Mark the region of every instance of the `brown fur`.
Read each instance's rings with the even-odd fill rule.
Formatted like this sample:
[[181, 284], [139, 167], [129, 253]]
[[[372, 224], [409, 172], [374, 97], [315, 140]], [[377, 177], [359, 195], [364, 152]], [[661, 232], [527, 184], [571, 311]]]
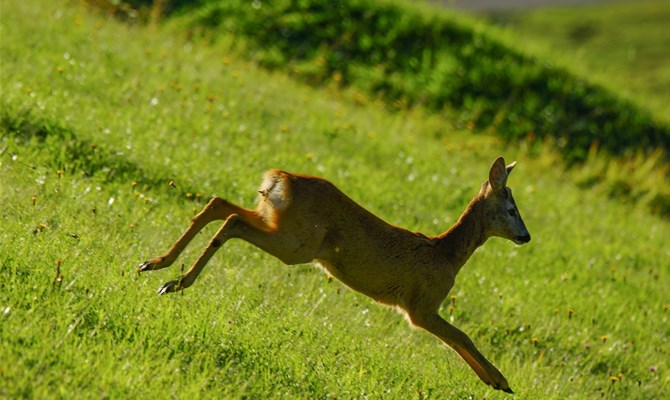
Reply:
[[214, 220], [225, 221], [200, 257], [182, 278], [166, 283], [160, 290], [161, 294], [182, 290], [192, 285], [204, 266], [218, 248], [231, 238], [244, 239], [290, 265], [316, 261], [329, 273], [351, 288], [367, 295], [378, 302], [394, 306], [404, 312], [411, 323], [428, 331], [458, 352], [484, 382], [498, 389], [511, 392], [507, 380], [477, 349], [467, 335], [444, 320], [437, 312], [452, 287], [457, 273], [476, 249], [492, 236], [500, 236], [522, 244], [531, 239], [505, 182], [514, 164], [506, 167], [501, 156], [492, 165], [489, 176], [454, 226], [442, 235], [430, 237], [388, 224], [349, 198], [328, 181], [320, 178], [272, 170], [266, 173], [260, 188], [258, 205], [255, 210], [244, 209], [217, 197], [212, 199], [202, 212], [194, 217], [189, 227], [165, 255], [140, 264], [139, 271], [155, 270], [170, 266], [197, 232]]

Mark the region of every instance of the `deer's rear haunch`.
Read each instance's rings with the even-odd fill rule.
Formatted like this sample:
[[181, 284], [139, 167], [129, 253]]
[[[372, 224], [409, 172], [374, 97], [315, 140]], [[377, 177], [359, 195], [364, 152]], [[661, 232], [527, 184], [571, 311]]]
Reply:
[[437, 312], [452, 287], [457, 273], [476, 249], [492, 236], [502, 237], [519, 244], [530, 242], [530, 235], [524, 224], [506, 182], [515, 164], [505, 165], [503, 158], [499, 156], [490, 169], [489, 176], [453, 227], [439, 236], [430, 237], [388, 224], [349, 198], [328, 181], [320, 178], [272, 170], [266, 173], [259, 191], [259, 202], [255, 210], [242, 208], [217, 197], [212, 199], [203, 210], [193, 218], [189, 227], [164, 255], [145, 262], [138, 267], [139, 271], [157, 270], [170, 266], [191, 240], [205, 225], [216, 220], [224, 221], [199, 258], [181, 278], [167, 283], [159, 290], [161, 294], [182, 290], [191, 286], [214, 253], [232, 238], [244, 239], [290, 265], [315, 261], [323, 266], [328, 272], [348, 286], [382, 303], [395, 306], [404, 312], [413, 325], [423, 328], [439, 338], [459, 354], [485, 383], [503, 391], [512, 392], [505, 377], [481, 354], [467, 335], [444, 320]]

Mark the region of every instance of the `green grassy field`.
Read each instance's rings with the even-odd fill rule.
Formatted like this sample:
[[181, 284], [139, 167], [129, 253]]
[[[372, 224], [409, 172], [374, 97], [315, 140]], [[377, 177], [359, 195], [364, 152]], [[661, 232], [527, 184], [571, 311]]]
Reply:
[[646, 0], [641, 2], [610, 2], [581, 6], [566, 6], [546, 7], [493, 14], [491, 19], [513, 30], [518, 45], [531, 47], [535, 52], [543, 50], [546, 54], [598, 82], [652, 109], [659, 118], [670, 119], [667, 105], [670, 101], [670, 69], [666, 68], [670, 60], [670, 33], [667, 28], [670, 17], [670, 3], [664, 0]]
[[[522, 247], [494, 238], [475, 254], [456, 280], [454, 312], [446, 301], [442, 314], [471, 336], [482, 352], [506, 375], [517, 399], [664, 398], [669, 396], [670, 311], [667, 284], [670, 278], [670, 223], [639, 208], [612, 201], [594, 191], [578, 190], [576, 172], [563, 170], [558, 156], [548, 149], [539, 154], [505, 146], [495, 138], [454, 130], [449, 122], [417, 109], [392, 113], [359, 93], [302, 86], [279, 72], [269, 73], [236, 56], [226, 36], [213, 43], [190, 38], [171, 27], [132, 26], [89, 14], [86, 9], [58, 2], [0, 0], [0, 226], [0, 397], [7, 398], [336, 398], [511, 398], [482, 384], [457, 354], [426, 333], [411, 329], [400, 315], [332, 281], [310, 265], [289, 267], [243, 242], [231, 242], [218, 252], [194, 286], [181, 294], [158, 297], [154, 291], [165, 282], [180, 275], [179, 267], [137, 276], [136, 264], [167, 249], [212, 194], [252, 207], [262, 172], [272, 167], [325, 176], [366, 207], [392, 223], [433, 235], [448, 229], [477, 190], [496, 155], [520, 162], [509, 182], [534, 241]], [[218, 226], [205, 229], [178, 262], [188, 267]]]

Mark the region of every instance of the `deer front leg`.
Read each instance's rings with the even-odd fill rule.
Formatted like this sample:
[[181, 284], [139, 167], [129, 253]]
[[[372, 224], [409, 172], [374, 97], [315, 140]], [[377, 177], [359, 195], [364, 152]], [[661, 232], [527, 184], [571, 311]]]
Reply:
[[463, 332], [446, 321], [436, 313], [425, 315], [409, 313], [410, 319], [414, 325], [421, 327], [439, 338], [445, 343], [456, 351], [469, 365], [475, 372], [483, 382], [493, 387], [508, 393], [513, 393], [507, 381], [500, 371], [495, 367], [482, 355], [468, 336]]
[[182, 235], [170, 248], [164, 255], [153, 258], [140, 264], [137, 268], [137, 272], [156, 270], [168, 267], [173, 264], [176, 259], [195, 236], [199, 232], [208, 224], [217, 220], [224, 220], [232, 214], [246, 214], [251, 213], [251, 211], [243, 209], [218, 197], [214, 197], [205, 207], [202, 211], [193, 218], [190, 225]]

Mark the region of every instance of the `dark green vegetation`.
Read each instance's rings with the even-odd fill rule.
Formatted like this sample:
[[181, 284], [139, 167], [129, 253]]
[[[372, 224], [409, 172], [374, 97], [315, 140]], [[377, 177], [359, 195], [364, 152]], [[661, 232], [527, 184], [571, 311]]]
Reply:
[[[191, 263], [217, 226], [199, 236], [173, 269], [139, 276], [133, 272], [138, 263], [165, 250], [213, 193], [237, 203], [252, 206], [262, 172], [270, 166], [325, 176], [366, 207], [392, 223], [436, 235], [450, 226], [480, 185], [493, 159], [500, 154], [519, 161], [509, 183], [534, 240], [523, 248], [492, 238], [467, 264], [459, 277], [442, 313], [468, 334], [509, 380], [518, 399], [613, 398], [639, 399], [668, 398], [670, 356], [667, 283], [670, 279], [670, 224], [639, 207], [611, 200], [600, 191], [579, 189], [575, 183], [588, 184], [583, 175], [604, 160], [596, 155], [580, 169], [564, 171], [561, 156], [550, 147], [535, 149], [505, 147], [503, 139], [452, 128], [442, 117], [419, 106], [390, 111], [359, 91], [337, 89], [337, 81], [315, 89], [297, 83], [282, 72], [262, 69], [239, 54], [254, 47], [242, 37], [221, 31], [215, 36], [184, 28], [183, 19], [153, 27], [123, 23], [92, 14], [78, 3], [0, 0], [0, 361], [0, 397], [15, 398], [436, 398], [510, 398], [483, 385], [461, 359], [428, 334], [410, 329], [399, 315], [340, 285], [309, 266], [288, 267], [245, 243], [231, 242], [221, 249], [193, 287], [179, 295], [158, 297], [155, 290]], [[628, 186], [633, 175], [611, 167], [608, 178]]]
[[460, 120], [475, 127], [492, 129], [498, 134], [512, 141], [552, 138], [568, 159], [583, 160], [594, 142], [610, 153], [619, 155], [630, 149], [670, 148], [670, 127], [653, 118], [650, 113], [603, 88], [578, 77], [568, 71], [522, 53], [496, 39], [489, 32], [473, 30], [471, 26], [440, 13], [421, 11], [392, 2], [365, 0], [350, 0], [334, 2], [317, 0], [260, 2], [256, 8], [247, 1], [200, 1], [195, 24], [220, 29], [249, 38], [253, 44], [256, 58], [262, 65], [291, 70], [310, 81], [321, 82], [333, 79], [345, 85], [350, 84], [402, 105], [418, 103], [430, 109], [441, 110], [446, 106], [461, 111]]
[[[620, 2], [612, 1], [576, 7], [544, 7], [527, 10], [501, 11], [488, 15], [488, 19], [505, 28], [505, 35], [513, 39], [516, 47], [551, 60], [575, 73], [609, 89], [621, 97], [631, 99], [651, 110], [657, 120], [668, 122], [670, 118], [670, 69], [666, 67], [670, 62], [670, 32], [667, 28], [670, 18], [670, 3], [666, 1], [647, 0], [638, 2]], [[584, 169], [580, 184], [586, 188], [592, 188], [599, 183], [607, 195], [645, 203], [655, 212], [666, 216], [670, 215], [670, 192], [640, 189], [644, 187], [670, 187], [668, 179], [670, 169], [667, 164], [667, 151], [658, 150], [652, 154], [646, 153], [635, 158], [627, 157], [627, 161], [609, 164], [603, 156], [590, 156], [591, 161]], [[626, 181], [610, 178], [626, 175]], [[599, 150], [595, 148], [591, 151], [595, 154]], [[639, 177], [630, 180], [631, 175]]]
[[[658, 147], [670, 150], [670, 127], [668, 119], [660, 120], [646, 110], [571, 72], [524, 53], [494, 36], [494, 32], [477, 28], [448, 14], [406, 6], [396, 1], [356, 0], [328, 1], [318, 0], [251, 2], [247, 0], [177, 2], [166, 1], [167, 10], [191, 9], [194, 26], [225, 31], [249, 39], [253, 47], [253, 56], [261, 65], [290, 71], [313, 83], [324, 83], [333, 79], [340, 85], [353, 85], [399, 106], [418, 104], [433, 110], [452, 109], [461, 111], [459, 119], [463, 125], [491, 130], [511, 141], [551, 138], [569, 160], [584, 160], [593, 144], [612, 154], [621, 155], [632, 149], [652, 150]], [[136, 6], [152, 2], [135, 0]]]
[[[603, 193], [631, 202], [644, 204], [655, 213], [670, 216], [670, 175], [666, 158], [670, 147], [670, 120], [661, 112], [652, 113], [615, 90], [614, 85], [604, 85], [585, 71], [579, 74], [581, 64], [553, 63], [521, 50], [516, 38], [486, 26], [433, 9], [423, 9], [392, 1], [350, 0], [335, 2], [316, 0], [264, 2], [200, 0], [196, 2], [163, 2], [162, 12], [183, 15], [182, 21], [191, 34], [216, 41], [220, 31], [238, 38], [232, 44], [235, 51], [267, 68], [281, 70], [313, 84], [352, 87], [368, 96], [382, 99], [395, 110], [419, 105], [428, 110], [447, 113], [456, 128], [493, 133], [503, 137], [507, 143], [522, 144], [536, 150], [547, 144], [560, 151], [568, 167], [599, 154], [602, 160], [613, 156], [615, 161], [597, 162], [598, 168], [586, 168], [581, 184], [587, 187], [601, 186]], [[632, 170], [654, 170], [652, 174], [634, 175], [622, 189], [621, 181], [607, 179], [609, 168], [628, 173]], [[133, 5], [145, 10], [144, 14], [158, 14], [148, 10], [150, 2], [138, 0]]]
[[614, 1], [578, 7], [550, 7], [491, 14], [490, 19], [512, 31], [518, 47], [528, 47], [560, 62], [592, 80], [640, 103], [653, 110], [657, 116], [667, 121], [670, 117], [670, 67], [670, 32], [667, 28], [670, 18], [670, 3], [664, 0], [645, 0], [620, 2]]

